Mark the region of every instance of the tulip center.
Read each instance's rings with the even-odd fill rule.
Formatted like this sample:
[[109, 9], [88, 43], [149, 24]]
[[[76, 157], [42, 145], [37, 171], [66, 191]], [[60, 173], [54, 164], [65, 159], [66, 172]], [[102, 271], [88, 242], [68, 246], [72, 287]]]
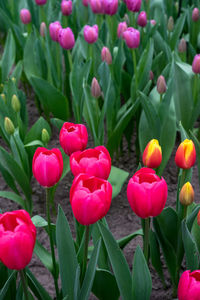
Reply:
[[195, 281], [200, 281], [200, 272], [199, 271], [195, 271], [191, 273], [191, 276], [197, 280]]
[[102, 183], [102, 181], [97, 178], [94, 177], [94, 178], [87, 179], [83, 181], [83, 187], [87, 188], [92, 193], [97, 190], [101, 189]]
[[81, 154], [78, 158], [77, 161], [79, 163], [82, 158], [96, 158], [98, 160], [101, 153], [100, 151], [93, 149], [89, 149], [84, 152], [82, 153]]
[[3, 221], [2, 224], [4, 228], [5, 231], [14, 231], [17, 226], [19, 225], [15, 216], [10, 215], [7, 219], [6, 217], [1, 221]]
[[75, 127], [71, 126], [72, 127], [66, 128], [68, 132], [72, 132], [75, 131]]
[[143, 183], [145, 182], [150, 183], [157, 182], [158, 180], [158, 176], [154, 174], [142, 173], [144, 174], [140, 174], [138, 177], [139, 179], [139, 183]]
[[193, 150], [193, 146], [192, 142], [188, 140], [186, 143], [184, 140], [184, 146], [183, 144], [184, 149], [184, 153], [186, 161], [188, 160]]

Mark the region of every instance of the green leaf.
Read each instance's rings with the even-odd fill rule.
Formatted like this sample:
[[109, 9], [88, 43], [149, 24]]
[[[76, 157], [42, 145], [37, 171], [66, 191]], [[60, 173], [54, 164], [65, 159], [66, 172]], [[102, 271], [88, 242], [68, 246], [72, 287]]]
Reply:
[[44, 227], [48, 226], [48, 224], [46, 220], [40, 216], [38, 215], [34, 215], [36, 216], [33, 216], [31, 220], [32, 220], [33, 224], [37, 227]]
[[186, 13], [183, 13], [176, 21], [175, 25], [170, 41], [170, 46], [172, 50], [175, 50], [176, 45], [179, 41], [179, 39], [183, 30], [183, 28], [185, 21], [186, 17]]
[[27, 134], [25, 138], [25, 139], [24, 143], [27, 144], [36, 142], [37, 144], [37, 140], [40, 140], [41, 142], [42, 129], [46, 129], [48, 132], [50, 137], [51, 135], [51, 129], [47, 121], [42, 117], [40, 117], [33, 125]]
[[187, 220], [186, 222], [188, 230], [191, 231], [193, 224], [195, 220], [200, 209], [200, 204], [198, 205], [195, 204], [195, 207], [189, 216], [187, 216]]
[[45, 267], [46, 268], [53, 274], [54, 270], [53, 268], [52, 257], [50, 253], [41, 245], [39, 241], [36, 240], [35, 249], [34, 247], [34, 252], [43, 264]]
[[133, 299], [138, 300], [149, 300], [151, 295], [152, 286], [152, 282], [150, 273], [147, 265], [146, 260], [141, 249], [139, 245], [138, 245], [135, 252], [134, 257], [133, 266], [132, 283], [132, 287]]
[[200, 144], [197, 138], [192, 132], [193, 131], [190, 131], [190, 135], [194, 143], [196, 151], [197, 163], [198, 171], [198, 175], [199, 183], [200, 185]]
[[3, 55], [1, 63], [2, 71], [2, 82], [4, 82], [7, 78], [15, 61], [16, 50], [15, 43], [11, 30], [9, 30], [8, 33], [5, 46]]
[[197, 223], [197, 219], [196, 217], [193, 223], [193, 226], [191, 232], [192, 236], [193, 236], [197, 246], [199, 252], [200, 254], [200, 234], [199, 225]]
[[112, 194], [112, 198], [116, 197], [120, 192], [124, 183], [128, 177], [129, 175], [129, 173], [119, 168], [112, 166], [111, 168], [111, 172], [109, 176], [108, 180], [111, 184], [113, 189]]
[[17, 272], [16, 270], [13, 270], [11, 274], [1, 290], [0, 291], [0, 299], [1, 299], [3, 300], [8, 290], [13, 279]]
[[22, 208], [26, 209], [26, 205], [24, 200], [18, 195], [16, 193], [5, 191], [0, 191], [0, 197], [8, 199], [13, 201], [21, 206], [22, 206]]

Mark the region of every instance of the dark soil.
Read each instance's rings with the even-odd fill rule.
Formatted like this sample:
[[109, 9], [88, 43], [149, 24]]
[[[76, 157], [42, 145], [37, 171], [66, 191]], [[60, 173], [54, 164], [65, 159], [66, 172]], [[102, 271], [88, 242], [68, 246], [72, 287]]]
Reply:
[[[141, 228], [140, 219], [133, 212], [130, 207], [126, 196], [127, 180], [124, 185], [121, 192], [112, 202], [111, 207], [106, 217], [110, 229], [116, 239], [123, 237]], [[73, 235], [75, 234], [73, 216], [69, 200], [69, 192], [73, 179], [73, 175], [69, 172], [60, 184], [56, 192], [55, 199], [56, 205], [60, 203], [70, 224]], [[177, 168], [174, 161], [174, 157], [179, 141], [176, 142], [176, 147], [164, 172], [163, 175], [168, 185], [168, 197], [166, 206], [175, 206], [176, 199], [177, 177]], [[164, 272], [167, 284], [167, 288], [165, 291], [157, 274], [152, 267], [150, 267], [153, 284], [152, 294], [151, 299], [158, 300], [172, 300], [172, 290], [168, 272], [164, 265]], [[54, 297], [54, 292], [53, 281], [50, 273], [46, 270], [38, 259], [34, 253], [30, 266], [31, 269], [40, 283], [42, 283], [49, 293]], [[135, 156], [135, 149], [133, 144], [130, 155], [128, 152], [126, 144], [124, 141], [124, 154], [117, 160], [113, 160], [113, 165], [129, 172], [131, 177], [137, 168]], [[32, 181], [33, 195], [33, 207], [34, 205], [33, 215], [38, 214], [45, 218], [45, 200], [43, 187], [42, 189], [33, 177]], [[130, 267], [132, 266], [134, 252], [138, 243], [142, 246], [142, 240], [138, 237], [128, 244], [124, 250], [124, 253]], [[193, 172], [193, 178], [192, 182], [195, 192], [195, 199], [198, 203], [200, 193], [198, 179], [197, 167], [195, 165]], [[39, 116], [34, 104], [33, 100], [29, 100], [28, 107], [31, 125]], [[0, 206], [3, 212], [20, 208], [17, 205], [6, 199], [1, 199], [1, 204]], [[45, 231], [41, 229], [38, 229], [37, 236], [43, 246], [47, 247], [49, 249], [48, 239]], [[52, 138], [48, 149], [55, 147], [59, 147], [59, 132], [54, 129]], [[2, 178], [0, 176], [0, 190], [8, 190], [8, 189]], [[88, 146], [93, 146], [91, 140]], [[92, 294], [90, 299], [96, 299]], [[3, 144], [1, 139], [0, 143]]]

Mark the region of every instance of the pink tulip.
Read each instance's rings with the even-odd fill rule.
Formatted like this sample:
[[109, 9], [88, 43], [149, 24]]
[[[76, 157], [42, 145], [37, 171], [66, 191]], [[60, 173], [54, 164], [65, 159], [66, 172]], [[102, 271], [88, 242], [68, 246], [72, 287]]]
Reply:
[[199, 20], [199, 9], [198, 8], [194, 8], [192, 14], [192, 19], [195, 23], [196, 22]]
[[156, 21], [153, 19], [151, 19], [150, 22], [152, 26], [155, 26], [156, 25]]
[[157, 80], [157, 90], [159, 94], [161, 94], [165, 93], [167, 88], [165, 78], [163, 75], [160, 75]]
[[85, 25], [84, 28], [83, 32], [85, 40], [87, 43], [91, 44], [96, 42], [98, 38], [98, 25], [88, 26], [90, 25]]
[[139, 26], [144, 27], [147, 25], [147, 15], [145, 11], [142, 11], [138, 16], [137, 23]]
[[121, 22], [118, 24], [117, 33], [118, 38], [119, 38], [123, 36], [123, 32], [127, 30], [127, 26], [126, 22]]
[[108, 65], [111, 64], [112, 64], [112, 57], [110, 51], [107, 47], [103, 47], [101, 53], [101, 57], [103, 62], [104, 60]]
[[199, 74], [200, 74], [200, 54], [196, 54], [198, 55], [195, 55], [192, 65], [192, 69], [194, 73]]
[[81, 173], [84, 173], [90, 176], [95, 176], [107, 180], [109, 176], [111, 169], [111, 158], [109, 153], [107, 149], [103, 146], [99, 146], [92, 149], [87, 149], [81, 152], [81, 151], [74, 152], [70, 157], [70, 167], [72, 172], [74, 176], [76, 176]]
[[130, 205], [132, 209], [135, 213], [137, 215], [141, 218], [147, 218], [151, 216], [155, 217], [161, 213], [165, 205], [167, 198], [167, 185], [164, 179], [158, 177], [153, 169], [147, 168], [142, 168], [138, 171], [137, 171], [129, 181], [127, 189], [127, 197]]
[[49, 28], [49, 33], [52, 40], [58, 42], [59, 38], [59, 32], [61, 28], [62, 30], [62, 27], [59, 21], [54, 21], [56, 22], [50, 23]]
[[91, 88], [91, 93], [94, 98], [98, 99], [101, 95], [101, 89], [97, 79], [94, 77], [92, 81]]
[[82, 0], [82, 4], [86, 7], [88, 7], [89, 1], [90, 0]]
[[133, 12], [139, 12], [141, 7], [141, 0], [126, 0], [126, 4], [128, 9], [129, 10]]
[[25, 268], [29, 263], [31, 259], [36, 239], [36, 229], [34, 225], [31, 220], [30, 215], [24, 210], [15, 210], [17, 211], [7, 212], [3, 214], [0, 214], [0, 260], [6, 267], [10, 269], [21, 270]]
[[25, 24], [29, 24], [31, 21], [31, 15], [29, 10], [24, 8], [25, 9], [21, 9], [20, 14], [20, 18], [22, 23]]
[[108, 15], [112, 15], [116, 14], [118, 7], [118, 0], [101, 0], [103, 1], [103, 5], [104, 13]]
[[58, 39], [59, 43], [63, 49], [69, 50], [73, 48], [75, 44], [75, 40], [74, 35], [71, 29], [72, 28], [66, 27], [68, 28], [61, 29], [59, 30], [59, 34]]
[[46, 25], [43, 21], [40, 25], [40, 34], [43, 38], [45, 36], [46, 32]]
[[46, 187], [51, 187], [53, 186], [59, 181], [63, 171], [63, 160], [62, 155], [59, 149], [55, 148], [51, 150], [49, 150], [43, 147], [38, 147], [40, 148], [37, 148], [33, 157], [32, 165], [32, 169], [33, 173], [34, 176], [41, 186]]
[[131, 27], [128, 27], [126, 31], [123, 32], [123, 38], [126, 42], [127, 46], [130, 48], [138, 48], [140, 43], [140, 32], [138, 30]]
[[83, 225], [89, 225], [94, 223], [103, 218], [107, 213], [110, 207], [112, 196], [112, 188], [111, 184], [107, 181], [96, 177], [85, 174], [79, 174], [74, 180], [70, 190], [70, 201], [72, 208], [73, 213], [78, 222]]
[[185, 270], [187, 271], [183, 272], [179, 281], [178, 290], [178, 299], [181, 300], [199, 300], [200, 294], [200, 270], [196, 270], [192, 272], [189, 271], [191, 270]]
[[90, 3], [89, 1], [91, 8], [92, 12], [96, 14], [100, 14], [104, 13], [103, 7], [103, 3], [102, 0], [90, 0]]
[[62, 0], [61, 5], [61, 10], [63, 15], [68, 16], [72, 13], [72, 1], [70, 0]]
[[82, 124], [76, 124], [68, 122], [65, 122], [62, 127], [60, 133], [60, 144], [66, 154], [69, 156], [74, 152], [77, 151], [82, 151], [86, 148], [87, 144], [88, 138], [87, 128]]
[[39, 5], [45, 5], [47, 1], [48, 0], [35, 0], [36, 4]]

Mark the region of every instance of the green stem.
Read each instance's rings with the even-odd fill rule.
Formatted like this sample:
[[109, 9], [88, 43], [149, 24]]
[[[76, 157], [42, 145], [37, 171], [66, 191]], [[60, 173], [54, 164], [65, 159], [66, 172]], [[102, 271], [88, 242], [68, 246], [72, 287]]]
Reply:
[[186, 174], [187, 170], [186, 169], [182, 169], [181, 181], [180, 182], [179, 193], [181, 189], [185, 182], [186, 178]]
[[133, 62], [134, 68], [135, 82], [135, 96], [138, 88], [138, 84], [137, 71], [136, 56], [135, 50], [132, 51]]
[[91, 68], [92, 78], [94, 75], [94, 68], [93, 53], [93, 45], [91, 44], [89, 44], [89, 59], [91, 59]]
[[48, 228], [50, 244], [52, 258], [53, 268], [53, 274], [54, 282], [56, 293], [56, 299], [59, 299], [59, 292], [57, 278], [57, 268], [55, 256], [54, 245], [52, 233], [51, 223], [50, 210], [50, 188], [46, 188], [46, 211], [48, 224]]
[[19, 271], [19, 272], [21, 279], [22, 284], [24, 292], [25, 300], [29, 300], [28, 292], [28, 288], [27, 283], [25, 270], [23, 269]]
[[184, 208], [183, 215], [183, 219], [186, 219], [187, 215], [187, 207], [189, 206], [185, 205]]
[[150, 218], [145, 218], [144, 221], [144, 255], [146, 259], [146, 260], [148, 264], [149, 252], [149, 234], [150, 222]]
[[83, 283], [84, 278], [87, 266], [87, 261], [88, 251], [89, 235], [89, 226], [90, 225], [86, 226], [85, 237], [84, 253], [83, 262], [82, 272], [81, 279], [81, 283]]
[[160, 94], [160, 104], [162, 101], [163, 94]]
[[61, 84], [62, 86], [61, 79], [61, 59], [60, 61], [61, 55], [60, 46], [57, 42], [56, 45], [56, 56], [57, 72], [59, 84], [59, 88], [61, 89]]
[[70, 73], [72, 70], [72, 58], [70, 50], [67, 50], [68, 60], [70, 69]]

